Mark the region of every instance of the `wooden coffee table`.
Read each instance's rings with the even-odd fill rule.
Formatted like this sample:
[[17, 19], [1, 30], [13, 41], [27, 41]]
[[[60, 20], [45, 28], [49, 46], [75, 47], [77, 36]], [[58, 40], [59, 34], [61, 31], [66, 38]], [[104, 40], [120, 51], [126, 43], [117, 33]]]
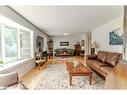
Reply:
[[68, 70], [70, 81], [70, 85], [72, 85], [72, 76], [89, 76], [90, 78], [89, 82], [91, 86], [92, 74], [93, 72], [88, 68], [82, 64], [80, 62], [78, 67], [79, 68], [75, 69], [72, 62], [66, 62], [66, 69]]

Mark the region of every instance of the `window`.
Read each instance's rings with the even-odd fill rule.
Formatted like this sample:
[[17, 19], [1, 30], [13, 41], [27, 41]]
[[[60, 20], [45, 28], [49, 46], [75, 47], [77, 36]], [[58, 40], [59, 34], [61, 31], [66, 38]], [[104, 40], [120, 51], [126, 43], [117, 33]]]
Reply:
[[0, 28], [0, 62], [2, 60], [1, 51], [1, 25]]
[[16, 29], [8, 27], [5, 27], [4, 30], [4, 34], [5, 38], [4, 36], [5, 40], [5, 56], [6, 62], [10, 62], [13, 61], [18, 60], [18, 33]]
[[30, 32], [26, 31], [20, 30], [20, 51], [21, 57], [20, 55], [21, 59], [30, 58], [31, 56], [31, 39], [30, 41], [31, 37], [30, 39], [31, 35], [30, 37]]
[[[14, 22], [9, 20], [9, 22], [7, 18], [6, 17], [6, 24], [5, 21], [3, 19], [5, 19], [5, 18], [0, 16], [0, 21], [1, 25], [0, 23], [0, 60], [4, 62], [5, 63], [16, 62], [14, 61], [22, 60], [30, 58], [32, 58], [33, 54], [33, 43], [32, 39], [33, 35], [33, 31], [30, 30]], [[4, 21], [2, 22], [1, 22], [2, 20]]]

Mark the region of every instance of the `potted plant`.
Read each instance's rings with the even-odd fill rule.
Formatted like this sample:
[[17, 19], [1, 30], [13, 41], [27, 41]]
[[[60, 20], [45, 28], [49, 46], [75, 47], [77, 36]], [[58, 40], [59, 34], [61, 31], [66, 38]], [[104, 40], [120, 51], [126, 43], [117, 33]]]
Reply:
[[79, 62], [75, 61], [73, 61], [74, 68], [77, 69], [79, 64]]
[[4, 62], [1, 60], [0, 61], [0, 66], [3, 65]]

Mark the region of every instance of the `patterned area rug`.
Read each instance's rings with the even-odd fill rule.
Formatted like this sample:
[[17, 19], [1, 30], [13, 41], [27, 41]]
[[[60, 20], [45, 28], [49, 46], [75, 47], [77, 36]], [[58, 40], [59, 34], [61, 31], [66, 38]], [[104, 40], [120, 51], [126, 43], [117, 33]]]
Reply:
[[66, 61], [70, 62], [69, 61], [71, 62], [75, 60], [76, 61], [78, 61], [75, 57], [67, 56], [63, 57], [54, 57], [53, 59], [53, 63], [59, 64], [64, 63], [66, 63]]
[[78, 60], [74, 57], [66, 56], [68, 57], [54, 57], [54, 60], [64, 60], [64, 61], [68, 60], [72, 61], [70, 60]]
[[104, 84], [104, 80], [102, 80], [99, 76], [94, 73], [93, 72], [92, 81], [92, 85], [89, 85], [89, 77], [87, 76], [81, 76], [81, 77], [79, 76], [73, 77], [72, 82], [73, 85], [71, 87], [69, 83], [69, 78], [68, 73], [66, 69], [66, 64], [49, 64], [47, 67], [47, 69], [45, 69], [40, 80], [34, 89], [36, 90], [51, 89], [103, 89]]

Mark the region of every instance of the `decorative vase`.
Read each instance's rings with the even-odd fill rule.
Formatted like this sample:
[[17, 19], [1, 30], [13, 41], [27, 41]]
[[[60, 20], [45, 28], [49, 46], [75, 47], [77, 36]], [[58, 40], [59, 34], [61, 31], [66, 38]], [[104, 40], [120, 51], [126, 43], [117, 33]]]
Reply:
[[77, 69], [79, 64], [77, 61], [73, 61], [74, 68]]

